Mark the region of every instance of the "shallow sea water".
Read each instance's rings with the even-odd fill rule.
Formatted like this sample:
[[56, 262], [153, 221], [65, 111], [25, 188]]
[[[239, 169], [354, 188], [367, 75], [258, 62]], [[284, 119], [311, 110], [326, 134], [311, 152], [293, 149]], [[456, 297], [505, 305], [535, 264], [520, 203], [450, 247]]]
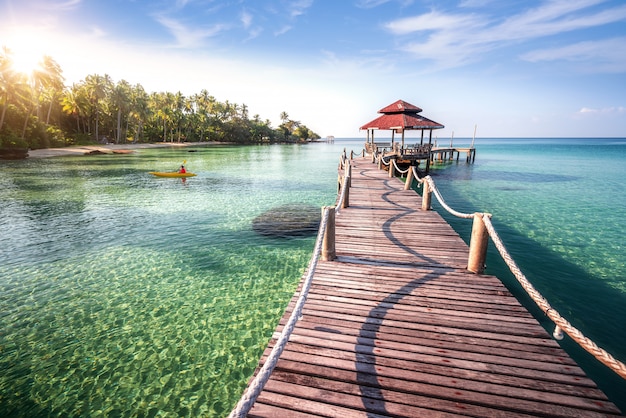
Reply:
[[[251, 219], [271, 208], [292, 202], [320, 206], [334, 203], [338, 150], [322, 144], [313, 146], [215, 147], [188, 150], [142, 150], [132, 155], [73, 157], [2, 163], [0, 170], [0, 410], [11, 416], [223, 416], [238, 399], [310, 259], [314, 236], [283, 239], [259, 236], [251, 230]], [[197, 176], [186, 180], [154, 178], [147, 171], [175, 169], [183, 160]], [[333, 159], [321, 157], [328, 152]]]
[[[252, 219], [272, 208], [294, 203], [318, 206], [334, 204], [336, 193], [337, 165], [342, 148], [361, 150], [362, 139], [303, 146], [217, 147], [190, 149], [141, 150], [132, 155], [111, 155], [0, 162], [0, 411], [11, 417], [66, 416], [225, 416], [237, 401], [307, 265], [314, 243], [314, 236], [285, 239], [260, 236], [252, 230]], [[454, 163], [435, 167], [432, 175], [449, 204], [459, 211], [490, 211], [497, 230], [524, 273], [561, 313], [621, 360], [626, 360], [626, 251], [623, 246], [626, 199], [622, 181], [625, 176], [626, 140], [477, 140], [476, 164]], [[624, 411], [625, 383], [566, 340], [562, 344]], [[490, 246], [488, 273], [497, 274], [522, 301], [533, 308]], [[199, 176], [185, 180], [154, 178], [146, 172], [175, 170], [182, 161]], [[445, 215], [467, 241], [471, 223]]]

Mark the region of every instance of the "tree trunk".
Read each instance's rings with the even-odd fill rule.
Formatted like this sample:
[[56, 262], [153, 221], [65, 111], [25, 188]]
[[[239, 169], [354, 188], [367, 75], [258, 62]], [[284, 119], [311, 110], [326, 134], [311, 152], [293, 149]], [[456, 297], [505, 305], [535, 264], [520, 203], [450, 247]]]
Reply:
[[26, 117], [25, 120], [21, 139], [25, 139], [25, 135], [29, 119], [32, 114], [33, 109], [31, 108]]
[[8, 103], [5, 99], [5, 104], [4, 104], [2, 109], [2, 113], [0, 117], [0, 129], [1, 131], [5, 118], [5, 116], [8, 105]]
[[117, 120], [117, 125], [116, 140], [116, 144], [119, 144], [121, 136], [121, 109], [118, 109]]
[[51, 101], [48, 110], [46, 118], [46, 125], [50, 124], [49, 123], [50, 118], [51, 114], [52, 106], [52, 99]]

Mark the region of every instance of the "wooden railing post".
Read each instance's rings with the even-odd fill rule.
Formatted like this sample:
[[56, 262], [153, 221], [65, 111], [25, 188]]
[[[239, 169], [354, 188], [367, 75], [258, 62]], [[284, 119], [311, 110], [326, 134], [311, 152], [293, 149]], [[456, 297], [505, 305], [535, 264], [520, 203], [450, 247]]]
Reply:
[[391, 157], [389, 161], [389, 178], [393, 178], [395, 175], [395, 169], [394, 162]]
[[351, 187], [351, 177], [352, 169], [352, 165], [349, 160], [347, 163], [347, 165], [345, 171], [344, 177], [347, 178], [347, 187]]
[[351, 180], [349, 176], [344, 176], [343, 183], [344, 181], [344, 185], [342, 189], [342, 203], [341, 208], [345, 208], [349, 207], [349, 190], [350, 182]]
[[428, 181], [424, 181], [423, 183], [422, 204], [422, 210], [427, 211], [431, 209], [431, 204], [432, 192], [430, 189], [430, 185]]
[[382, 162], [384, 154], [377, 154], [378, 156], [378, 170], [382, 170], [383, 164], [383, 162]]
[[404, 190], [410, 190], [411, 188], [414, 177], [413, 171], [413, 167], [411, 166], [410, 166], [407, 174], [407, 178], [405, 183]]
[[483, 216], [491, 216], [490, 214], [474, 213], [473, 223], [470, 242], [468, 265], [467, 269], [471, 272], [477, 274], [481, 274], [485, 271], [488, 241], [489, 235], [483, 220]]
[[325, 233], [323, 238], [321, 255], [321, 259], [325, 261], [331, 261], [336, 259], [335, 240], [335, 209], [334, 205], [329, 207], [322, 207], [322, 218], [324, 215], [324, 211], [328, 209], [328, 219]]

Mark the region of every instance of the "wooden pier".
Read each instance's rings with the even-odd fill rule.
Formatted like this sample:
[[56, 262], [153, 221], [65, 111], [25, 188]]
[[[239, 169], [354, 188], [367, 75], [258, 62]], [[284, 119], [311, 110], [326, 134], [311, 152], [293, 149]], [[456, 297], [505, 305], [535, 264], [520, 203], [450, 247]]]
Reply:
[[476, 150], [473, 146], [467, 147], [454, 147], [438, 147], [431, 149], [430, 156], [431, 162], [438, 161], [451, 161], [455, 159], [459, 161], [460, 156], [463, 152], [466, 156], [465, 161], [468, 163], [473, 163], [475, 160]]
[[[270, 378], [248, 414], [252, 417], [437, 417], [460, 416], [489, 417], [594, 417], [617, 416], [620, 412], [505, 287], [497, 277], [467, 272], [468, 246], [437, 212], [421, 210], [421, 197], [412, 190], [405, 190], [402, 180], [390, 177], [368, 158], [353, 159], [349, 206], [336, 214], [336, 260], [318, 262], [303, 313]], [[296, 293], [275, 333], [275, 339], [293, 309]], [[263, 364], [276, 340], [272, 339], [259, 365]]]

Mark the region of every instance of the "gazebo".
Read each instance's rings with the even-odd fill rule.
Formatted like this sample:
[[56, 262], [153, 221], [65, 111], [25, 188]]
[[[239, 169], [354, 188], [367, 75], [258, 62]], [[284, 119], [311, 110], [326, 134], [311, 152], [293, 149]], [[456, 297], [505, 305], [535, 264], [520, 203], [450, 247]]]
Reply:
[[420, 146], [424, 141], [424, 132], [426, 129], [429, 133], [429, 145], [432, 145], [432, 131], [435, 129], [443, 129], [443, 125], [419, 115], [422, 109], [402, 100], [399, 100], [377, 111], [382, 115], [366, 124], [361, 127], [360, 130], [367, 130], [367, 138], [366, 147], [369, 148], [371, 131], [371, 143], [374, 144], [374, 132], [377, 130], [392, 130], [391, 146], [393, 147], [396, 133], [401, 134], [401, 141], [402, 147], [404, 147], [405, 133], [406, 130], [421, 130], [421, 137]]

